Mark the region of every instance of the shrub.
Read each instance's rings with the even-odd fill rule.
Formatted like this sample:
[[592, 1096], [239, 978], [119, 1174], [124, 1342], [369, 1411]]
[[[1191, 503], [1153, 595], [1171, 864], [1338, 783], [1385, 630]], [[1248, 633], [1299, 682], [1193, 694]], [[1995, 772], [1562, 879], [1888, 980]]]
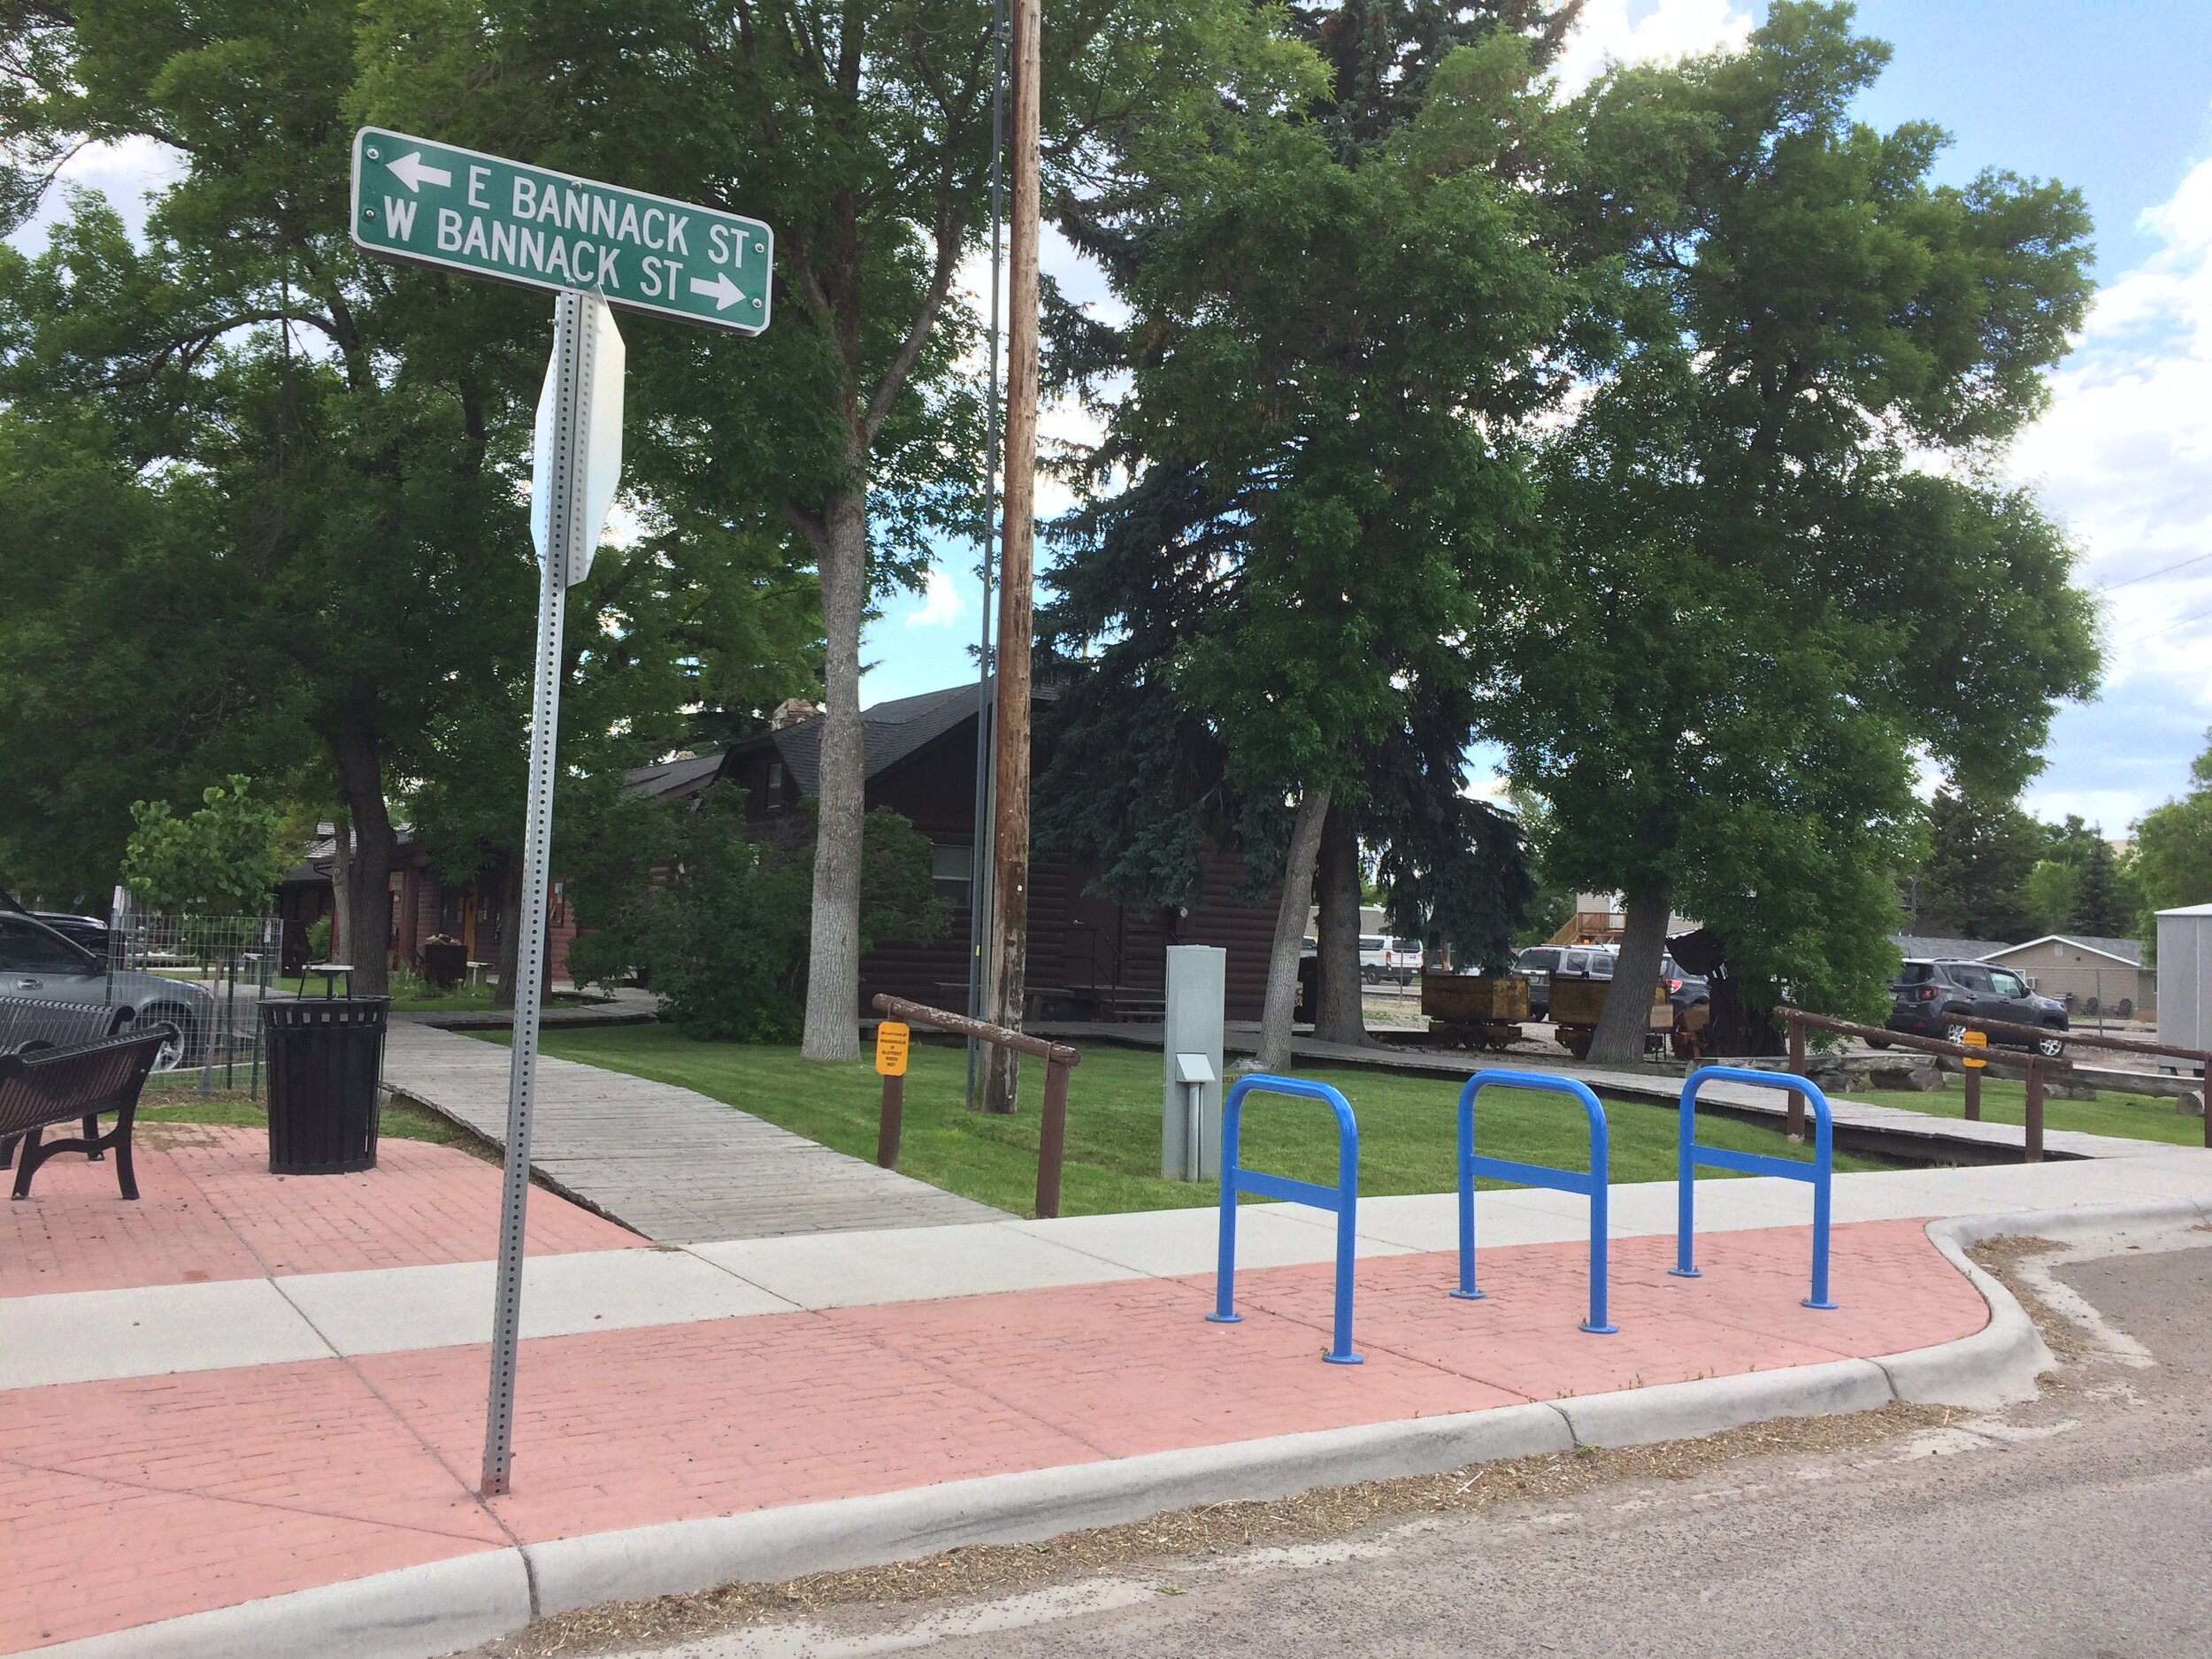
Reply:
[[167, 802], [135, 802], [131, 808], [135, 826], [127, 845], [123, 866], [125, 884], [141, 902], [166, 912], [222, 916], [257, 916], [266, 910], [286, 865], [281, 845], [281, 814], [274, 808], [251, 798], [250, 779], [232, 773], [227, 791], [218, 784], [203, 791], [203, 805], [187, 817], [178, 818]]
[[[638, 974], [662, 998], [664, 1016], [687, 1035], [704, 1040], [766, 1042], [795, 1041], [802, 1027], [808, 961], [813, 856], [812, 834], [788, 847], [746, 838], [743, 792], [721, 784], [690, 803], [655, 803], [611, 817], [607, 832], [617, 839], [587, 859], [573, 887], [580, 933], [568, 952], [571, 971], [579, 983], [608, 984]], [[932, 893], [930, 844], [898, 815], [880, 808], [867, 816], [864, 835], [861, 949], [885, 940], [926, 941], [944, 931], [949, 911]]]

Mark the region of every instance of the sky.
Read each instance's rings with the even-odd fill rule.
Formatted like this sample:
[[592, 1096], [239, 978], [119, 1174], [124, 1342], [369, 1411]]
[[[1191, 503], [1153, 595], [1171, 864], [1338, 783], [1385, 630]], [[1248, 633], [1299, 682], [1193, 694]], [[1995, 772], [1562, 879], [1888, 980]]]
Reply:
[[[2206, 0], [1861, 0], [1860, 27], [1894, 46], [1890, 70], [1862, 99], [1858, 114], [1876, 126], [1932, 119], [1954, 136], [1937, 169], [1939, 180], [1962, 184], [1986, 167], [2058, 179], [2084, 191], [2096, 225], [2098, 298], [2075, 349], [2050, 378], [2051, 406], [2009, 455], [2009, 472], [2069, 526], [2082, 552], [2081, 579], [2102, 593], [2108, 663], [2100, 697], [2061, 710], [2024, 805], [2047, 819], [2075, 812], [2119, 837], [2142, 811], [2183, 789], [2212, 719], [2212, 4]], [[887, 595], [864, 639], [864, 701], [872, 703], [942, 686], [972, 674], [979, 620], [974, 549], [950, 549], [920, 592]], [[1558, 72], [1563, 84], [1580, 85], [1609, 59], [1661, 58], [1740, 42], [1765, 10], [1754, 0], [1591, 0]], [[165, 153], [152, 145], [88, 150], [70, 167], [73, 181], [106, 191], [135, 229], [144, 192], [169, 176]], [[1073, 298], [1102, 302], [1098, 276], [1048, 232], [1043, 264]], [[1088, 428], [1077, 411], [1047, 410], [1044, 437], [1080, 441]], [[35, 247], [58, 201], [11, 240]], [[1048, 515], [1066, 504], [1064, 495], [1044, 484], [1039, 505]], [[963, 275], [979, 296], [988, 267], [977, 261]]]

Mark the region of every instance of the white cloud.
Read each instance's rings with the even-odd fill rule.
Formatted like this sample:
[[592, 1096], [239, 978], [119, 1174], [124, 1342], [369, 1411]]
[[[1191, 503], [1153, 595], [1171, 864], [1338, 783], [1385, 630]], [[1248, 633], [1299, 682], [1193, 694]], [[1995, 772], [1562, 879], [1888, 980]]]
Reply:
[[1552, 71], [1563, 92], [1578, 93], [1601, 72], [1609, 60], [1622, 63], [1671, 59], [1705, 53], [1722, 47], [1741, 47], [1755, 23], [1751, 12], [1727, 0], [1590, 0]]
[[[183, 176], [180, 153], [155, 141], [135, 136], [111, 142], [88, 143], [76, 151], [59, 170], [59, 182], [96, 190], [108, 197], [134, 240], [142, 242], [149, 205], [146, 195], [164, 188]], [[67, 203], [63, 188], [50, 188], [35, 212], [7, 239], [20, 250], [33, 254], [43, 249], [51, 226], [66, 217]]]
[[[2169, 201], [2144, 214], [2142, 226], [2164, 244], [2148, 260], [2118, 276], [2098, 295], [2075, 353], [2050, 378], [2051, 408], [2017, 442], [2009, 463], [2017, 480], [2038, 486], [2045, 503], [2069, 524], [2083, 549], [2082, 579], [2105, 591], [2108, 656], [2105, 698], [2083, 718], [2061, 721], [2050, 751], [2054, 769], [2031, 799], [2060, 799], [2114, 828], [2183, 786], [2197, 734], [2212, 720], [2212, 682], [2204, 671], [2212, 639], [2212, 161], [2195, 166]], [[2114, 763], [2131, 763], [2135, 774], [2122, 781], [2109, 774]]]
[[949, 627], [969, 613], [972, 607], [952, 579], [942, 568], [933, 567], [926, 577], [922, 603], [902, 619], [905, 628]]

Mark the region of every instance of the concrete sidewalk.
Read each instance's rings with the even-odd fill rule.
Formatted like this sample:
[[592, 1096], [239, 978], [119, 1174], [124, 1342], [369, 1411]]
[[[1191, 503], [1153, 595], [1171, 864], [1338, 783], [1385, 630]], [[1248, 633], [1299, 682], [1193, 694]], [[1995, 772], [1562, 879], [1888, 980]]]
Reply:
[[[1087, 1285], [777, 1313], [530, 1340], [521, 1351], [514, 1492], [487, 1502], [472, 1493], [488, 1366], [475, 1343], [0, 1392], [0, 1459], [9, 1466], [7, 1596], [0, 1608], [0, 1650], [32, 1648], [365, 1578], [545, 1547], [540, 1587], [569, 1605], [655, 1532], [937, 1488], [1414, 1419], [1446, 1418], [1706, 1379], [1851, 1362], [1970, 1336], [1986, 1322], [1983, 1301], [1909, 1223], [1878, 1223], [1836, 1233], [1837, 1313], [1803, 1309], [1803, 1233], [1790, 1228], [1717, 1233], [1704, 1242], [1702, 1279], [1669, 1279], [1667, 1240], [1624, 1240], [1612, 1270], [1615, 1337], [1578, 1332], [1586, 1280], [1579, 1244], [1504, 1246], [1487, 1252], [1486, 1302], [1450, 1300], [1451, 1258], [1405, 1252], [1362, 1264], [1356, 1369], [1324, 1366], [1331, 1274], [1325, 1267], [1256, 1269], [1240, 1275], [1239, 1326], [1210, 1325], [1210, 1276], [1119, 1278]], [[1567, 1424], [1548, 1409], [1548, 1433], [1563, 1440]]]
[[1240, 1216], [1240, 1325], [1209, 1325], [1217, 1216], [1213, 1209], [649, 1245], [546, 1192], [533, 1194], [514, 1493], [487, 1503], [472, 1492], [482, 1427], [496, 1170], [449, 1148], [392, 1143], [383, 1169], [354, 1178], [271, 1179], [257, 1130], [150, 1125], [136, 1207], [100, 1185], [104, 1167], [58, 1159], [0, 1235], [0, 1546], [10, 1563], [0, 1608], [0, 1650], [50, 1648], [73, 1659], [332, 1652], [427, 1656], [586, 1601], [891, 1558], [972, 1539], [1036, 1536], [1165, 1507], [1571, 1445], [1686, 1433], [1767, 1415], [1863, 1409], [1936, 1377], [1970, 1391], [2020, 1358], [2020, 1317], [2000, 1340], [1984, 1294], [1924, 1236], [1924, 1219], [2153, 1205], [2212, 1220], [2212, 1155], [2133, 1142], [2122, 1158], [1837, 1177], [1833, 1313], [1805, 1310], [1809, 1196], [1802, 1183], [1749, 1179], [1699, 1184], [1700, 1279], [1672, 1279], [1673, 1184], [1613, 1188], [1611, 1309], [1618, 1336], [1585, 1335], [1586, 1207], [1565, 1194], [1512, 1189], [1479, 1198], [1483, 1302], [1451, 1300], [1457, 1205], [1450, 1194], [1362, 1202], [1354, 1368], [1326, 1367], [1331, 1218], [1294, 1206], [1250, 1205]]
[[[533, 1171], [564, 1194], [661, 1244], [872, 1228], [908, 1228], [991, 1220], [1003, 1212], [831, 1149], [689, 1089], [549, 1056], [541, 1056], [531, 1146]], [[510, 1056], [505, 1048], [413, 1022], [394, 1021], [387, 1038], [384, 1086], [503, 1146], [505, 1141]]]
[[[446, 1148], [388, 1141], [380, 1171], [348, 1177], [270, 1179], [261, 1131], [214, 1125], [150, 1125], [140, 1159], [144, 1200], [130, 1205], [103, 1183], [104, 1166], [63, 1159], [48, 1165], [33, 1203], [0, 1209], [0, 1390], [464, 1345], [488, 1340], [498, 1199], [497, 1169]], [[542, 1190], [531, 1194], [523, 1333], [540, 1337], [1210, 1272], [1215, 1262], [1218, 1210], [1209, 1208], [716, 1240], [659, 1248]], [[2212, 1154], [2131, 1141], [2136, 1156], [2027, 1166], [1862, 1172], [1835, 1178], [1837, 1225], [2176, 1201], [2212, 1202]], [[1365, 1258], [1455, 1248], [1456, 1198], [1444, 1194], [1366, 1198], [1357, 1207], [1358, 1252]], [[1555, 1190], [1512, 1189], [1479, 1196], [1482, 1248], [1571, 1242], [1586, 1237], [1586, 1203]], [[1699, 1183], [1699, 1233], [1807, 1225], [1810, 1190], [1799, 1181], [1759, 1177]], [[1260, 1269], [1325, 1263], [1335, 1248], [1333, 1217], [1299, 1205], [1248, 1205], [1240, 1215], [1240, 1263]], [[1609, 1195], [1612, 1238], [1672, 1237], [1678, 1190], [1665, 1181], [1614, 1185]]]

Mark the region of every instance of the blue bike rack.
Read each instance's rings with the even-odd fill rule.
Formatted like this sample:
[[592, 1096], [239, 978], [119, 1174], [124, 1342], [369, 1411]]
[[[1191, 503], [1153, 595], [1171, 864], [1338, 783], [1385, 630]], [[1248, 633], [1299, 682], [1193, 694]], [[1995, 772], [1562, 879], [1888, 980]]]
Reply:
[[[1807, 1079], [1791, 1074], [1739, 1067], [1709, 1066], [1694, 1071], [1686, 1080], [1678, 1108], [1678, 1264], [1669, 1271], [1677, 1277], [1701, 1277], [1694, 1264], [1694, 1167], [1702, 1165], [1803, 1181], [1812, 1185], [1814, 1198], [1811, 1293], [1801, 1303], [1810, 1309], [1831, 1311], [1838, 1306], [1829, 1296], [1828, 1275], [1832, 1162], [1832, 1112], [1822, 1091]], [[1735, 1082], [1800, 1093], [1809, 1102], [1815, 1118], [1815, 1157], [1810, 1164], [1781, 1158], [1702, 1146], [1694, 1140], [1694, 1110], [1697, 1093], [1707, 1082]]]
[[[1480, 1299], [1486, 1294], [1476, 1285], [1474, 1179], [1478, 1174], [1587, 1196], [1590, 1205], [1590, 1317], [1578, 1328], [1592, 1334], [1613, 1334], [1618, 1329], [1607, 1319], [1607, 1261], [1609, 1141], [1605, 1110], [1593, 1092], [1580, 1081], [1549, 1074], [1487, 1069], [1469, 1078], [1459, 1096], [1458, 1132], [1460, 1286], [1450, 1294], [1460, 1299]], [[1480, 1090], [1496, 1085], [1570, 1095], [1582, 1103], [1589, 1125], [1591, 1167], [1586, 1174], [1475, 1155], [1473, 1148], [1473, 1107]]]
[[[1224, 1104], [1220, 1143], [1220, 1220], [1216, 1310], [1205, 1317], [1212, 1324], [1240, 1323], [1233, 1309], [1237, 1195], [1248, 1193], [1333, 1211], [1338, 1220], [1333, 1343], [1326, 1363], [1348, 1365], [1364, 1363], [1351, 1348], [1358, 1142], [1356, 1120], [1347, 1099], [1333, 1087], [1304, 1079], [1255, 1073], [1237, 1081]], [[1263, 1094], [1322, 1101], [1334, 1110], [1339, 1133], [1339, 1178], [1336, 1188], [1244, 1168], [1239, 1163], [1240, 1114], [1247, 1095]]]

